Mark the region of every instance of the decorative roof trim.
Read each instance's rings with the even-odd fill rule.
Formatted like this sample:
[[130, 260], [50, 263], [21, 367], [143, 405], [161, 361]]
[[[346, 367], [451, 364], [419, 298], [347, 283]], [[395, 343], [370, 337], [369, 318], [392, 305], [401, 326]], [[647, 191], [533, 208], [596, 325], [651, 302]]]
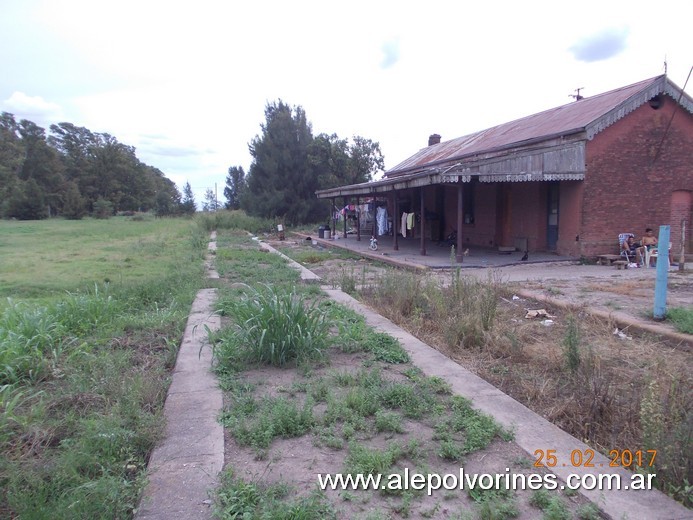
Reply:
[[456, 183], [461, 182], [466, 183], [471, 182], [472, 175], [450, 174], [440, 174], [440, 183]]
[[662, 76], [646, 89], [639, 92], [612, 110], [585, 127], [587, 140], [592, 140], [596, 134], [604, 130], [648, 102], [657, 95], [662, 94], [669, 95], [678, 104], [679, 104], [689, 112], [693, 114], [693, 100], [682, 91], [675, 88], [673, 84], [668, 80], [666, 76]]
[[571, 180], [584, 180], [584, 173], [560, 173], [553, 174], [531, 173], [524, 173], [520, 174], [501, 174], [479, 175], [478, 177], [480, 182], [490, 183], [491, 182], [531, 182]]

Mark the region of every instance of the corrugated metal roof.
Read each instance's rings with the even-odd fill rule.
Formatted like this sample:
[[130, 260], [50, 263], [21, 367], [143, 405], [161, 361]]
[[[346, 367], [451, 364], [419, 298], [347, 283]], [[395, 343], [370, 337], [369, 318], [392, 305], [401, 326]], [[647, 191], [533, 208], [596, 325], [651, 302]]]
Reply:
[[[582, 98], [578, 101], [448, 141], [426, 147], [385, 173], [385, 177], [393, 177], [414, 172], [424, 167], [444, 164], [478, 154], [519, 146], [525, 142], [529, 142], [587, 131], [589, 138], [624, 116], [659, 93], [666, 93], [678, 99], [682, 91], [663, 76], [659, 76], [595, 96]], [[682, 103], [689, 112], [693, 112], [693, 101], [684, 93]]]

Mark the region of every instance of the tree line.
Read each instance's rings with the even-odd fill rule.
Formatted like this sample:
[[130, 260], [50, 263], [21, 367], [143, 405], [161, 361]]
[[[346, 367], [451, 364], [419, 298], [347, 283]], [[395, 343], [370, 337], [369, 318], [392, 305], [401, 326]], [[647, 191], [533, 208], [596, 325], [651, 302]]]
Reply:
[[373, 176], [384, 168], [384, 160], [378, 143], [357, 135], [352, 140], [339, 138], [335, 133], [330, 135], [323, 133], [313, 137], [311, 126], [302, 107], [289, 105], [280, 100], [265, 105], [265, 121], [261, 126], [262, 132], [248, 144], [252, 160], [248, 173], [240, 166], [230, 166], [226, 179], [224, 194], [226, 200], [225, 207], [229, 209], [242, 209], [251, 215], [265, 218], [280, 219], [288, 224], [315, 223], [326, 219], [331, 209], [328, 201], [317, 199], [314, 191], [345, 185], [373, 181]]
[[123, 144], [107, 133], [95, 133], [85, 128], [65, 122], [50, 126], [50, 134], [46, 134], [45, 129], [26, 119], [17, 122], [13, 114], [2, 112], [0, 116], [0, 217], [26, 220], [60, 216], [68, 218], [80, 218], [88, 213], [98, 216], [107, 216], [116, 212], [152, 211], [164, 215], [195, 211], [195, 204], [190, 190], [182, 200], [176, 185], [158, 169], [143, 163], [136, 156], [134, 147]]

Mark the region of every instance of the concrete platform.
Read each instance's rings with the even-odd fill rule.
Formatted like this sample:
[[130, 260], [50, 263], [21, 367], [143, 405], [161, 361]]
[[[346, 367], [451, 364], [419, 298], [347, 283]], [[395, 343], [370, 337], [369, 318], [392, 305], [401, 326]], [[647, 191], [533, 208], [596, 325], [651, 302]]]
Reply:
[[[134, 518], [138, 520], [203, 520], [212, 518], [212, 494], [218, 485], [218, 475], [223, 468], [224, 458], [224, 431], [217, 419], [223, 405], [223, 397], [215, 376], [211, 371], [212, 353], [208, 343], [206, 327], [214, 331], [220, 327], [220, 317], [214, 313], [216, 289], [203, 289], [198, 292], [189, 315], [173, 373], [164, 408], [166, 426], [164, 438], [154, 450], [148, 465], [148, 482]], [[208, 249], [211, 253], [216, 250], [215, 234], [213, 234]], [[212, 269], [208, 269], [209, 279], [218, 278], [218, 274]], [[211, 261], [208, 255], [208, 268]]]
[[[441, 377], [450, 384], [454, 393], [470, 399], [475, 408], [493, 417], [505, 427], [512, 430], [515, 435], [515, 443], [525, 450], [530, 458], [535, 459], [534, 453], [538, 450], [554, 450], [559, 464], [549, 470], [562, 480], [561, 485], [572, 475], [594, 475], [597, 479], [601, 475], [620, 475], [622, 482], [629, 482], [632, 473], [622, 468], [609, 467], [610, 459], [596, 452], [593, 459], [594, 468], [576, 467], [570, 466], [571, 454], [575, 449], [584, 454], [590, 447], [546, 420], [520, 403], [410, 334], [345, 293], [324, 286], [323, 290], [333, 299], [364, 316], [368, 325], [398, 339], [410, 356], [413, 363], [427, 375]], [[592, 502], [609, 518], [616, 519], [680, 520], [693, 518], [693, 513], [658, 490], [582, 490], [578, 492]]]

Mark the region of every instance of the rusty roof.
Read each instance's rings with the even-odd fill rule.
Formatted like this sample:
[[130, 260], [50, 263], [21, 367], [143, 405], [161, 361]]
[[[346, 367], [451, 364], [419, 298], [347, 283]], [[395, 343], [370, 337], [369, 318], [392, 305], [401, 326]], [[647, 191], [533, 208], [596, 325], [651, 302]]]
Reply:
[[395, 177], [416, 172], [423, 168], [463, 160], [472, 156], [518, 146], [528, 143], [584, 132], [587, 139], [612, 124], [651, 99], [658, 94], [664, 93], [673, 97], [683, 105], [689, 112], [693, 113], [693, 100], [663, 75], [590, 97], [585, 97], [580, 100], [458, 138], [425, 147], [409, 158], [384, 173], [386, 177]]

